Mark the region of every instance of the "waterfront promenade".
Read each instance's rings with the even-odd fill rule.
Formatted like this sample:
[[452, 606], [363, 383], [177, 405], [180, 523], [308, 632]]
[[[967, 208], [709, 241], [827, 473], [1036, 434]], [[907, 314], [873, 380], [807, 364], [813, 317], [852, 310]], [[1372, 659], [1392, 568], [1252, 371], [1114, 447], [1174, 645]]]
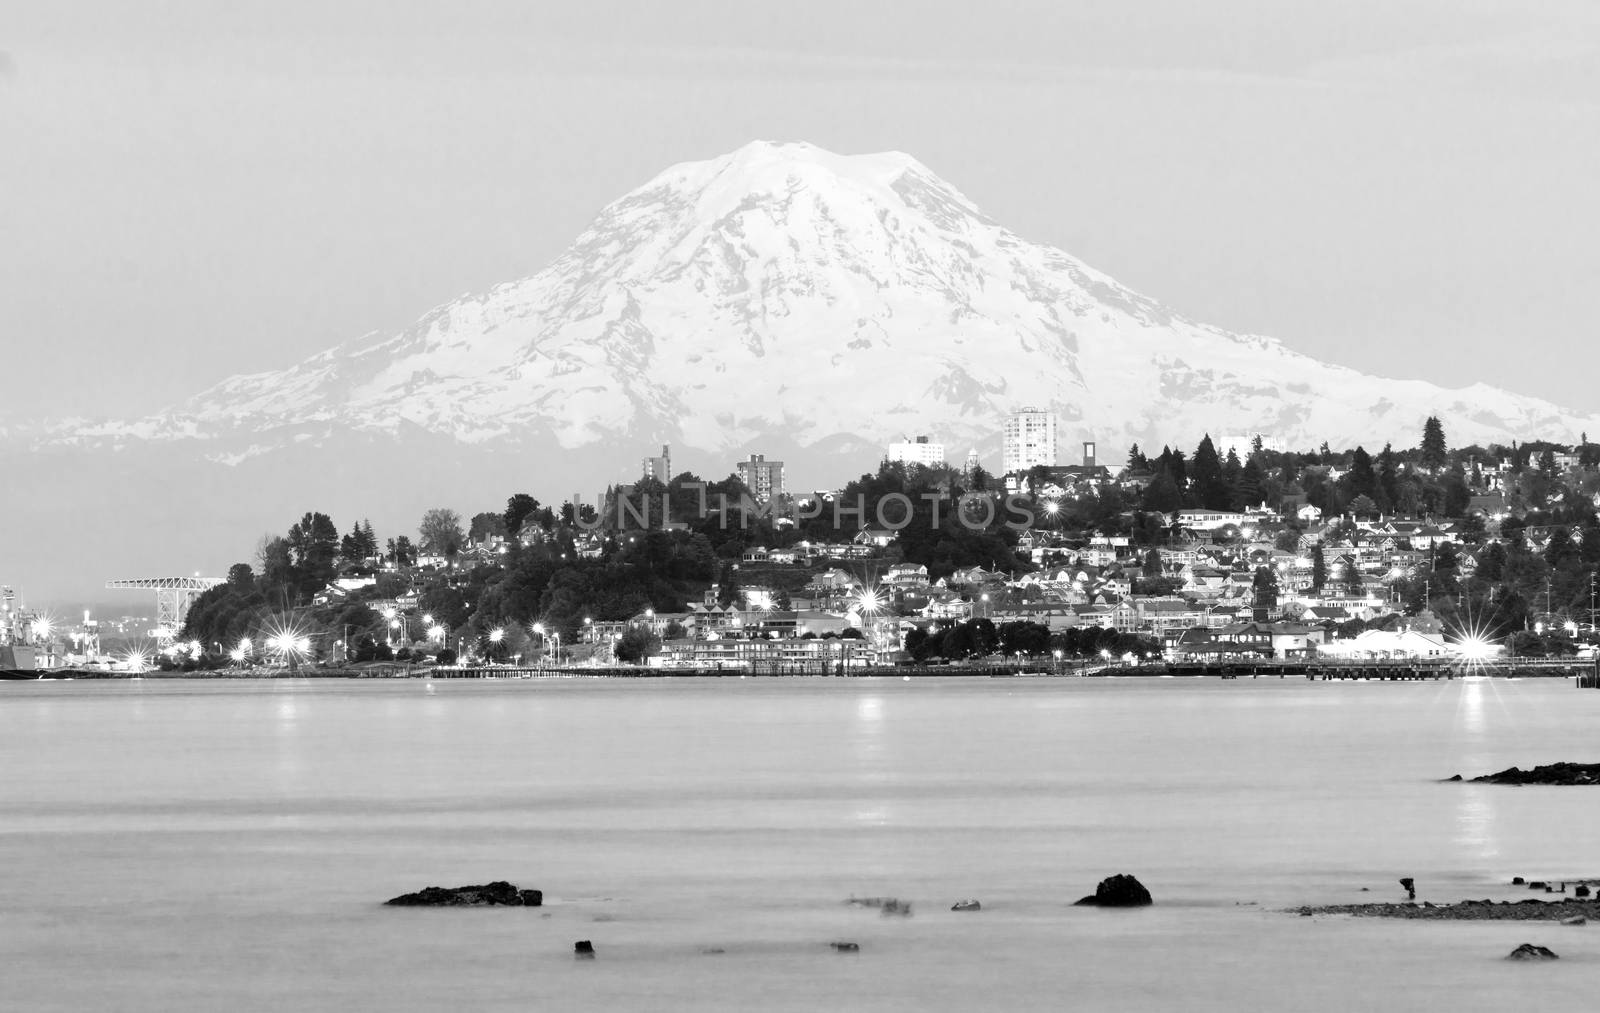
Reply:
[[277, 679], [472, 679], [593, 678], [624, 679], [785, 677], [900, 678], [1111, 678], [1304, 678], [1311, 681], [1425, 681], [1468, 677], [1573, 679], [1580, 688], [1600, 687], [1600, 670], [1594, 662], [1574, 659], [1511, 659], [1492, 662], [1432, 659], [1237, 659], [1144, 663], [1056, 661], [1048, 660], [976, 664], [841, 666], [836, 663], [753, 664], [749, 666], [698, 667], [571, 664], [532, 666], [474, 664], [443, 666], [384, 663], [347, 667], [254, 668], [130, 673], [67, 669], [0, 673], [0, 677], [19, 681], [50, 680], [209, 679], [224, 680]]

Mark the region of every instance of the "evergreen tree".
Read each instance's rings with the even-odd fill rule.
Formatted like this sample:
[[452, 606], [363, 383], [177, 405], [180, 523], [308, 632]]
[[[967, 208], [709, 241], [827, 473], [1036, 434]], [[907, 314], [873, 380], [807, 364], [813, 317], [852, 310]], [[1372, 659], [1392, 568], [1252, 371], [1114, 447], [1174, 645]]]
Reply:
[[1244, 509], [1248, 504], [1239, 499], [1240, 478], [1243, 467], [1235, 450], [1231, 446], [1222, 463], [1222, 480], [1227, 490], [1226, 500], [1228, 508], [1235, 511]]
[[365, 527], [359, 522], [352, 526], [351, 531], [342, 538], [340, 543], [339, 556], [347, 563], [358, 563], [376, 554], [375, 539], [371, 533], [370, 524]]
[[1138, 471], [1145, 470], [1148, 466], [1148, 462], [1145, 456], [1140, 449], [1138, 444], [1134, 443], [1131, 447], [1128, 455], [1127, 464], [1128, 471]]
[[1252, 583], [1254, 595], [1253, 618], [1258, 622], [1267, 622], [1277, 610], [1279, 585], [1276, 574], [1270, 566], [1258, 566], [1255, 572]]
[[1255, 456], [1252, 456], [1239, 471], [1235, 483], [1235, 499], [1241, 506], [1246, 508], [1260, 504], [1263, 500], [1265, 479]]
[[1327, 584], [1327, 564], [1322, 543], [1319, 541], [1314, 545], [1312, 557], [1312, 590], [1319, 594]]
[[1421, 447], [1421, 459], [1423, 466], [1431, 470], [1436, 470], [1447, 464], [1447, 450], [1442, 422], [1435, 416], [1429, 416], [1424, 425]]
[[1376, 462], [1377, 482], [1377, 494], [1373, 498], [1378, 503], [1380, 511], [1388, 512], [1396, 509], [1400, 503], [1401, 497], [1399, 485], [1398, 458], [1390, 443], [1386, 443]]
[[1459, 518], [1465, 516], [1470, 505], [1471, 494], [1463, 468], [1458, 463], [1451, 467], [1442, 484], [1443, 493], [1441, 507], [1442, 514], [1449, 518]]
[[1155, 479], [1142, 491], [1141, 508], [1146, 511], [1168, 513], [1178, 510], [1182, 505], [1182, 495], [1170, 472], [1164, 468], [1158, 470]]
[[[1359, 497], [1366, 497], [1375, 503], [1379, 493], [1377, 477], [1371, 457], [1359, 444], [1352, 454], [1352, 463], [1350, 471], [1345, 477], [1347, 498], [1353, 500]], [[1375, 508], [1369, 508], [1369, 512]]]
[[1191, 470], [1192, 486], [1191, 492], [1193, 501], [1199, 507], [1212, 510], [1227, 510], [1229, 490], [1223, 476], [1222, 463], [1210, 437], [1207, 433], [1197, 448], [1193, 457]]

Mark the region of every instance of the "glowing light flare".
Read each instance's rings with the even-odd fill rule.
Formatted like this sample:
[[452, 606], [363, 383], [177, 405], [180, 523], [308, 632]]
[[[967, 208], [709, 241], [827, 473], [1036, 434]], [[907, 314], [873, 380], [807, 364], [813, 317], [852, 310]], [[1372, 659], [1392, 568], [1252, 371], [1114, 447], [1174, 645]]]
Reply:
[[267, 627], [264, 645], [280, 664], [292, 665], [308, 657], [311, 651], [311, 639], [307, 632], [292, 621], [275, 620]]
[[856, 605], [862, 613], [868, 615], [873, 615], [885, 608], [887, 601], [880, 588], [863, 588], [856, 596]]
[[1475, 636], [1469, 636], [1459, 641], [1455, 646], [1456, 650], [1460, 657], [1468, 661], [1484, 661], [1494, 655], [1498, 649], [1496, 645], [1483, 638]]

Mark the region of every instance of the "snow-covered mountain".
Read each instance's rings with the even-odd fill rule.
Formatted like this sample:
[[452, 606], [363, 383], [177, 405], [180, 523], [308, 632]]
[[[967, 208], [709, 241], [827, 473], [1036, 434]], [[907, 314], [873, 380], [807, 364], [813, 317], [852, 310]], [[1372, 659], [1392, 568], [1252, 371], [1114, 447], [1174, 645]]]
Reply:
[[1299, 355], [1272, 339], [1233, 334], [1186, 319], [1065, 254], [1009, 232], [916, 160], [898, 153], [841, 157], [808, 145], [754, 143], [718, 159], [675, 166], [605, 208], [568, 250], [541, 273], [441, 305], [400, 335], [362, 337], [279, 371], [233, 377], [169, 410], [136, 420], [57, 420], [0, 430], [0, 467], [15, 486], [0, 533], [0, 579], [40, 592], [101, 577], [226, 569], [265, 531], [283, 531], [306, 509], [326, 510], [341, 523], [367, 515], [384, 531], [410, 531], [426, 507], [492, 510], [518, 490], [555, 502], [638, 476], [640, 458], [669, 442], [677, 466], [723, 476], [746, 451], [786, 460], [790, 488], [829, 487], [874, 466], [889, 440], [929, 433], [962, 458], [971, 444], [996, 468], [1003, 415], [1025, 405], [1057, 412], [1064, 458], [1077, 438], [1094, 438], [1113, 460], [1132, 442], [1193, 448], [1203, 432], [1276, 436], [1292, 447], [1413, 444], [1428, 414], [1440, 415], [1452, 444], [1600, 432], [1600, 420], [1482, 385], [1452, 392], [1423, 382], [1378, 379]]
[[341, 431], [388, 437], [424, 432], [458, 445], [529, 444], [552, 452], [625, 447], [617, 477], [630, 478], [636, 459], [663, 442], [728, 460], [737, 449], [764, 445], [851, 454], [868, 467], [884, 443], [907, 433], [931, 433], [953, 447], [994, 446], [1003, 415], [1023, 405], [1049, 406], [1059, 415], [1063, 447], [1081, 435], [1119, 454], [1130, 442], [1192, 446], [1203, 432], [1266, 433], [1294, 447], [1412, 441], [1430, 413], [1442, 416], [1452, 443], [1577, 435], [1600, 420], [1482, 385], [1462, 390], [1373, 377], [1297, 354], [1271, 338], [1238, 335], [1190, 321], [1054, 248], [1030, 242], [985, 216], [974, 204], [916, 160], [898, 153], [842, 157], [806, 144], [753, 143], [719, 159], [676, 165], [606, 208], [564, 254], [540, 273], [438, 306], [401, 335], [354, 340], [283, 370], [232, 377], [172, 410], [134, 422], [80, 424], [55, 439], [197, 441], [212, 459], [227, 464]]

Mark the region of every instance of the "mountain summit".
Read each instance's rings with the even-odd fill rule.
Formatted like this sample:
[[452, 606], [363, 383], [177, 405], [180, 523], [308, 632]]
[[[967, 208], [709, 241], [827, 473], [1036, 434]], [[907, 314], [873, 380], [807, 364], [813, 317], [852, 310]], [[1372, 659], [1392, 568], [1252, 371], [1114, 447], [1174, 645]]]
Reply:
[[1296, 447], [1408, 440], [1430, 413], [1443, 417], [1454, 442], [1569, 436], [1600, 421], [1485, 386], [1452, 392], [1424, 382], [1378, 379], [1297, 354], [1271, 338], [1238, 335], [1190, 321], [1054, 248], [1029, 242], [985, 216], [971, 201], [912, 157], [899, 153], [841, 156], [810, 145], [755, 142], [718, 159], [676, 165], [608, 206], [554, 264], [530, 277], [439, 306], [397, 337], [353, 341], [281, 371], [233, 377], [160, 417], [88, 430], [105, 436], [213, 440], [212, 457], [229, 463], [334, 429], [386, 436], [419, 430], [461, 445], [531, 441], [554, 455], [594, 447], [632, 447], [617, 464], [615, 478], [630, 478], [634, 456], [665, 441], [725, 459], [737, 449], [762, 444], [855, 455], [866, 466], [884, 442], [903, 433], [934, 433], [953, 445], [993, 445], [1003, 414], [1025, 404], [1053, 407], [1065, 442], [1080, 435], [1119, 450], [1130, 443], [1191, 445], [1205, 431], [1267, 434]]
[[280, 371], [233, 377], [174, 408], [140, 420], [52, 422], [0, 432], [0, 465], [30, 485], [114, 509], [117, 523], [81, 523], [82, 538], [35, 538], [63, 523], [59, 496], [18, 497], [0, 545], [7, 581], [45, 592], [65, 574], [120, 576], [226, 569], [264, 531], [281, 531], [307, 508], [407, 531], [427, 507], [492, 508], [520, 489], [554, 502], [638, 476], [638, 459], [667, 442], [682, 466], [716, 477], [749, 450], [787, 461], [791, 488], [835, 483], [876, 464], [888, 440], [927, 432], [961, 453], [972, 444], [996, 460], [1003, 415], [1027, 404], [1055, 410], [1062, 445], [1093, 437], [1115, 458], [1130, 443], [1192, 447], [1204, 432], [1273, 435], [1292, 447], [1412, 442], [1430, 413], [1442, 417], [1453, 444], [1600, 432], [1600, 420], [1483, 386], [1451, 392], [1425, 382], [1378, 379], [1303, 356], [1268, 338], [1241, 336], [1188, 320], [1056, 249], [1027, 241], [984, 215], [970, 200], [909, 155], [840, 156], [806, 144], [753, 143], [721, 158], [675, 166], [603, 209], [566, 252], [538, 274], [438, 306], [400, 335], [359, 338]]

